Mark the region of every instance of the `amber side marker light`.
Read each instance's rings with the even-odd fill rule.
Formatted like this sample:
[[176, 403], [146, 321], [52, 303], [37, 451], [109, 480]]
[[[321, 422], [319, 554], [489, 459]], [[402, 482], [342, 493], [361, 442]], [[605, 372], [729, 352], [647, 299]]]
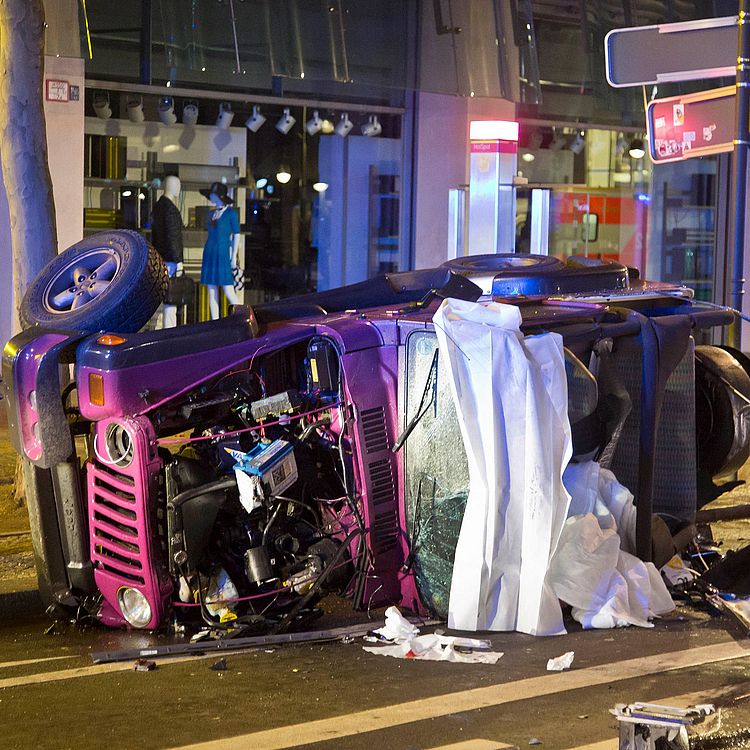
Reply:
[[103, 375], [96, 373], [89, 373], [89, 400], [92, 405], [100, 406], [104, 406], [104, 384]]
[[126, 339], [116, 335], [110, 334], [106, 334], [101, 336], [97, 339], [97, 343], [107, 346], [112, 346], [121, 344], [126, 342]]

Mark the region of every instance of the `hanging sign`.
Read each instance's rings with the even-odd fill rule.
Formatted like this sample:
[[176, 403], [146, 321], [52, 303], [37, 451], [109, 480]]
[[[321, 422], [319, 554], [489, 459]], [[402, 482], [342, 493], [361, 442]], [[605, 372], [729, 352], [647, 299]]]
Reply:
[[694, 94], [653, 100], [648, 104], [646, 118], [650, 156], [654, 164], [684, 160], [688, 158], [733, 151], [736, 97], [734, 85]]
[[686, 22], [635, 27], [611, 30], [605, 37], [605, 63], [607, 79], [612, 87], [621, 87], [656, 84], [664, 82], [692, 80], [735, 75], [737, 52], [737, 16], [725, 17]]

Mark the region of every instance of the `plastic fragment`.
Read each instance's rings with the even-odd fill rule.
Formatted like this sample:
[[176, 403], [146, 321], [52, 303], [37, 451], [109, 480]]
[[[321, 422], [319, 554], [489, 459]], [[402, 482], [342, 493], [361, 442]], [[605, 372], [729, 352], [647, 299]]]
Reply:
[[533, 737], [529, 739], [528, 744], [531, 745], [540, 745], [544, 743], [538, 738], [534, 737]]
[[569, 669], [573, 662], [574, 658], [574, 652], [570, 651], [565, 653], [561, 656], [549, 659], [547, 663], [547, 671], [562, 671], [566, 669]]

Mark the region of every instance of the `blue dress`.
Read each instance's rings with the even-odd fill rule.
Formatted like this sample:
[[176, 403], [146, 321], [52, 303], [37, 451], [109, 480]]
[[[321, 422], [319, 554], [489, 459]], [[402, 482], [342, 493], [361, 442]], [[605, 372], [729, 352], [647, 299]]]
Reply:
[[[234, 208], [226, 207], [217, 220], [210, 219], [208, 229], [208, 237], [203, 250], [201, 274], [201, 283], [207, 285], [223, 286], [233, 284], [231, 260], [231, 234], [239, 234], [240, 228], [238, 214]], [[212, 212], [212, 218], [216, 212]]]

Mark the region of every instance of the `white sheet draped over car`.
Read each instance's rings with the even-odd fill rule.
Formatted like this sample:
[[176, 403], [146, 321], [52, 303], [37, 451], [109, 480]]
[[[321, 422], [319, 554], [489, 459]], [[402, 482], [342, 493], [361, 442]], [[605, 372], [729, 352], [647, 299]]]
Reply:
[[562, 338], [553, 332], [525, 338], [520, 331], [521, 316], [518, 307], [494, 303], [486, 305], [450, 299], [443, 301], [434, 317], [441, 357], [445, 356], [469, 466], [470, 490], [455, 555], [449, 607], [449, 627], [466, 630], [513, 630], [540, 635], [565, 633], [559, 600], [546, 581], [546, 572], [567, 515], [570, 499], [561, 478], [572, 452], [570, 427], [567, 415], [567, 391]]
[[567, 410], [567, 384], [562, 337], [552, 332], [525, 338], [520, 331], [521, 317], [518, 307], [494, 303], [488, 305], [445, 299], [434, 316], [441, 357], [445, 357], [469, 467], [470, 488], [455, 555], [448, 614], [449, 627], [465, 630], [515, 630], [536, 635], [564, 634], [560, 599], [573, 606], [573, 615], [586, 629], [629, 625], [649, 626], [650, 617], [672, 610], [672, 600], [657, 570], [627, 552], [634, 546], [635, 514], [632, 495], [607, 471], [594, 462], [568, 465], [573, 450]]

